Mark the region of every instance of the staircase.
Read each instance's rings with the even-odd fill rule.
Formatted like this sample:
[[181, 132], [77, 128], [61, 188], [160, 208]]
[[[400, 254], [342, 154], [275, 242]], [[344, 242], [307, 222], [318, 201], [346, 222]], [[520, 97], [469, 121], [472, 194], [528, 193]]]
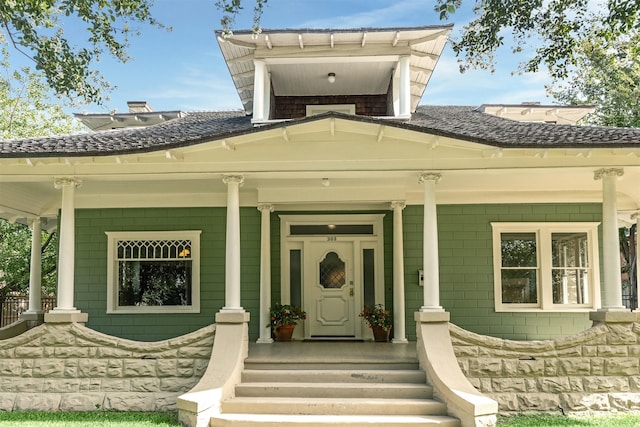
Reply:
[[[222, 403], [222, 414], [211, 419], [211, 426], [306, 426], [310, 427], [331, 425], [350, 426], [405, 426], [412, 425], [450, 427], [460, 427], [459, 419], [447, 416], [447, 405], [432, 399], [432, 388], [426, 384], [425, 373], [418, 368], [417, 360], [371, 360], [370, 355], [360, 360], [352, 358], [332, 363], [304, 360], [276, 360], [252, 359], [251, 352], [242, 375], [242, 381], [236, 388], [234, 397]], [[333, 344], [325, 343], [329, 352]]]

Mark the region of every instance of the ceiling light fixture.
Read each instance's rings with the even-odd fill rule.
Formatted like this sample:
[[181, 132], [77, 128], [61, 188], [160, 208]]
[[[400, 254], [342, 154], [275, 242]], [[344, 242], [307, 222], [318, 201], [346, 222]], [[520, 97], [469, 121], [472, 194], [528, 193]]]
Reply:
[[335, 83], [336, 77], [335, 73], [331, 72], [332, 73], [328, 73], [328, 79], [329, 83]]
[[329, 178], [322, 178], [321, 183], [321, 185], [325, 187], [329, 187], [330, 186], [330, 182]]

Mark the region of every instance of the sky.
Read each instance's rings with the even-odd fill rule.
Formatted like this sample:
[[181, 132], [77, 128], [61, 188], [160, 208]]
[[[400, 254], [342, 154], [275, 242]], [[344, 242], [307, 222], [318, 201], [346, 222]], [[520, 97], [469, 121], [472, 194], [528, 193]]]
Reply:
[[[142, 35], [131, 39], [128, 52], [132, 59], [124, 64], [105, 58], [98, 64], [99, 70], [115, 88], [110, 94], [110, 99], [101, 106], [89, 105], [74, 108], [72, 112], [127, 112], [127, 101], [147, 101], [155, 111], [168, 110], [197, 111], [238, 109], [242, 107], [219, 48], [214, 31], [220, 28], [221, 12], [215, 8], [215, 0], [155, 0], [152, 13], [158, 21], [173, 28], [172, 32], [152, 27], [141, 27]], [[341, 28], [421, 26], [454, 23], [454, 38], [474, 15], [468, 10], [461, 10], [448, 21], [442, 23], [433, 9], [434, 1], [426, 0], [268, 0], [262, 19], [262, 27], [269, 29], [296, 28]], [[520, 56], [516, 57], [507, 49], [498, 52], [496, 72], [482, 71], [469, 71], [461, 75], [457, 60], [451, 48], [447, 45], [423, 96], [421, 104], [440, 105], [477, 105], [493, 103], [553, 102], [546, 94], [545, 85], [552, 80], [544, 73], [513, 75], [519, 63], [526, 58]], [[243, 0], [245, 9], [234, 25], [235, 29], [250, 29], [253, 16], [253, 0]], [[81, 28], [64, 28], [68, 33], [81, 32]]]

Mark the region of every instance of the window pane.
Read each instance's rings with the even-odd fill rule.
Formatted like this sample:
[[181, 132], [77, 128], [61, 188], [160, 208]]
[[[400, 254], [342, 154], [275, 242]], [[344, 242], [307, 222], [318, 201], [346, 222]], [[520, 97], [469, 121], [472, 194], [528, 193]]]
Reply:
[[290, 225], [290, 235], [373, 235], [373, 225], [369, 224], [337, 224], [315, 225], [312, 224], [308, 225]]
[[118, 302], [120, 306], [191, 306], [192, 260], [182, 261], [118, 261]]
[[577, 233], [552, 233], [552, 254], [554, 267], [588, 267], [588, 244], [587, 233], [579, 232]]
[[536, 237], [535, 233], [501, 233], [501, 257], [502, 267], [537, 267], [537, 260]]
[[325, 288], [341, 288], [346, 284], [345, 277], [346, 277], [345, 270], [345, 264], [339, 257], [337, 253], [330, 251], [320, 263], [319, 268], [319, 284]]
[[501, 278], [502, 288], [502, 303], [521, 303], [534, 304], [538, 302], [537, 293], [537, 274], [535, 269], [503, 269]]
[[553, 288], [553, 300], [554, 304], [589, 304], [589, 279], [588, 270], [584, 269], [556, 269], [554, 268], [552, 272]]
[[302, 282], [301, 250], [295, 249], [290, 251], [290, 303], [295, 306], [301, 306], [302, 304], [301, 296]]
[[375, 304], [375, 264], [374, 249], [363, 249], [363, 274], [364, 296], [364, 304], [373, 307]]

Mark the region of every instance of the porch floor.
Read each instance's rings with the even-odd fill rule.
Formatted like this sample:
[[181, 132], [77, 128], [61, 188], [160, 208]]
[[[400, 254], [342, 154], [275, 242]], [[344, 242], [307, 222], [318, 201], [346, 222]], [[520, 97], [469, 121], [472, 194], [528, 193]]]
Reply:
[[399, 344], [367, 342], [325, 341], [318, 342], [300, 341], [293, 341], [289, 342], [275, 342], [270, 344], [258, 343], [249, 343], [248, 360], [255, 363], [263, 363], [276, 360], [282, 363], [324, 363], [328, 361], [335, 363], [375, 363], [381, 361], [392, 361], [396, 363], [416, 363], [417, 359], [416, 346], [415, 342]]

